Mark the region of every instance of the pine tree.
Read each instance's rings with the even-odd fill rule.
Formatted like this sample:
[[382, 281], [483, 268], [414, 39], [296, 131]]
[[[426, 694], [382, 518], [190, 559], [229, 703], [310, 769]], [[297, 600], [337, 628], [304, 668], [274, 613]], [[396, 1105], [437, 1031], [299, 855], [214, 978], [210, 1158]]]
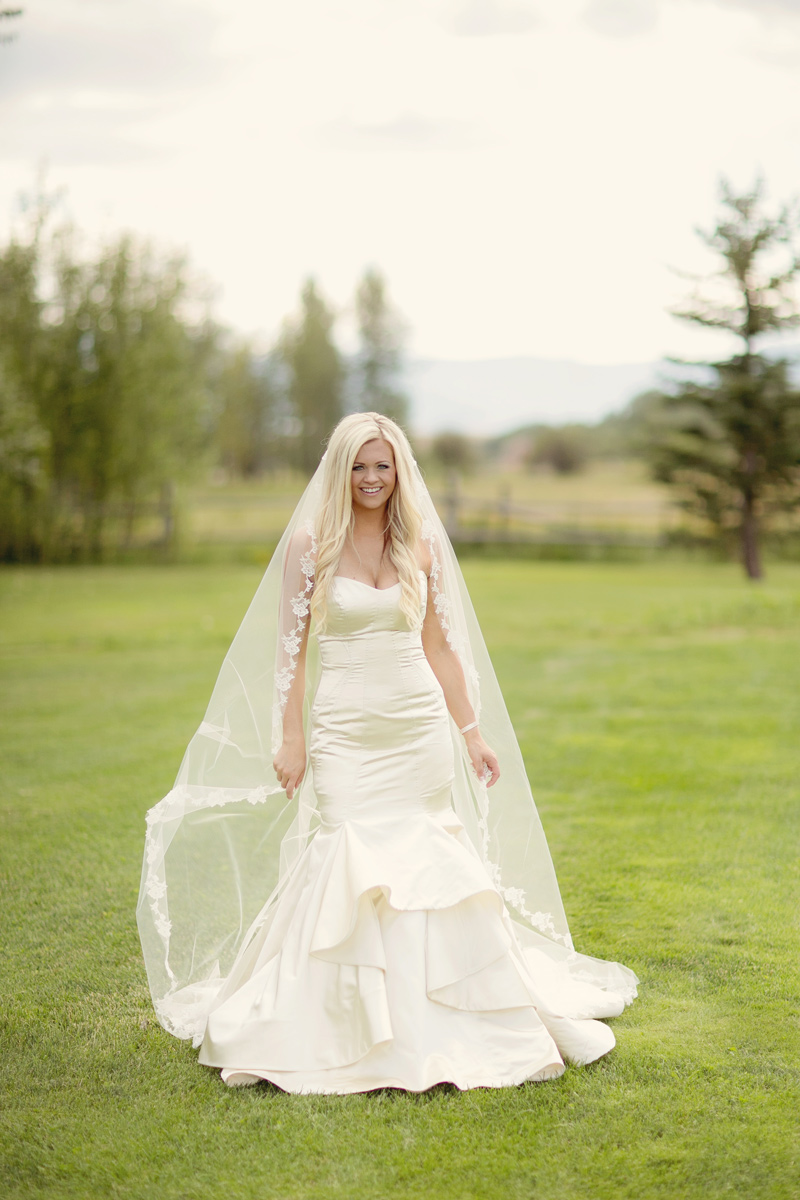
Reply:
[[288, 399], [299, 426], [297, 443], [300, 468], [310, 475], [318, 465], [327, 437], [344, 412], [344, 392], [345, 372], [340, 354], [331, 337], [336, 316], [319, 293], [313, 279], [308, 279], [301, 294], [301, 314], [297, 320], [287, 322], [278, 345], [278, 356], [286, 370]]
[[270, 467], [278, 465], [285, 450], [279, 423], [278, 397], [269, 359], [258, 354], [251, 343], [239, 340], [219, 350], [221, 363], [215, 383], [215, 390], [219, 398], [219, 412], [216, 431], [216, 440], [222, 464], [232, 473], [245, 477], [257, 475]]
[[398, 387], [398, 380], [402, 367], [402, 346], [405, 329], [403, 322], [389, 303], [385, 281], [376, 269], [367, 269], [356, 293], [356, 307], [361, 343], [356, 365], [356, 402], [360, 411], [376, 411], [403, 424], [408, 419], [408, 400]]
[[741, 345], [727, 360], [706, 363], [708, 382], [689, 381], [663, 397], [650, 423], [649, 452], [656, 478], [675, 486], [686, 509], [710, 523], [722, 537], [733, 536], [738, 542], [743, 565], [751, 580], [762, 577], [761, 534], [771, 517], [800, 507], [800, 394], [791, 382], [789, 361], [759, 353], [759, 344], [765, 335], [797, 327], [800, 317], [793, 286], [800, 271], [800, 258], [795, 247], [800, 229], [800, 213], [795, 205], [786, 205], [773, 217], [764, 212], [764, 182], [758, 181], [751, 190], [737, 195], [725, 181], [721, 186], [722, 213], [711, 233], [699, 232], [706, 245], [722, 257], [722, 268], [714, 277], [717, 293], [709, 295], [709, 280], [697, 290], [687, 306], [674, 312], [680, 319], [735, 335]]

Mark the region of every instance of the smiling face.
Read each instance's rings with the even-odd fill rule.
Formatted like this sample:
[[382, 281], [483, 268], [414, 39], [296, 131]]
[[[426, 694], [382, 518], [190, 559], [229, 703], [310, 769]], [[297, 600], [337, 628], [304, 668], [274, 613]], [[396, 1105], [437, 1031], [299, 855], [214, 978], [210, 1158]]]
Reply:
[[356, 456], [351, 473], [351, 482], [353, 507], [372, 511], [379, 510], [385, 506], [396, 485], [396, 467], [392, 448], [384, 439], [373, 439], [362, 445]]

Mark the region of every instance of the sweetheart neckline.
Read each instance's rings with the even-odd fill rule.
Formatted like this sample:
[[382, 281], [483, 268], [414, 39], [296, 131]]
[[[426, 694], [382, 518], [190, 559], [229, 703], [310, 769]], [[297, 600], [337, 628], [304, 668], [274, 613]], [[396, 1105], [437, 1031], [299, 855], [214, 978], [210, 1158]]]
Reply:
[[[399, 586], [401, 581], [399, 580], [387, 588], [379, 588], [354, 578], [338, 574], [333, 577], [336, 579], [346, 579], [375, 592], [388, 592]], [[425, 576], [425, 572], [419, 567], [418, 573]]]
[[387, 588], [379, 588], [354, 578], [341, 575], [337, 575], [333, 577], [340, 580], [347, 580], [358, 584], [375, 592], [385, 592], [390, 591], [399, 585], [400, 581], [398, 580]]

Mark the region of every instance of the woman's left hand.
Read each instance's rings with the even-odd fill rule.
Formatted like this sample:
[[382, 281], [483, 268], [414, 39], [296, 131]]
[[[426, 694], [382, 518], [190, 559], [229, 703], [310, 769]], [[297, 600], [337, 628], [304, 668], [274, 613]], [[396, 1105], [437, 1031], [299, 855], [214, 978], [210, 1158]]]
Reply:
[[465, 735], [466, 747], [474, 770], [479, 780], [485, 781], [487, 787], [492, 787], [500, 777], [500, 770], [497, 757], [482, 737], [478, 729], [474, 729]]

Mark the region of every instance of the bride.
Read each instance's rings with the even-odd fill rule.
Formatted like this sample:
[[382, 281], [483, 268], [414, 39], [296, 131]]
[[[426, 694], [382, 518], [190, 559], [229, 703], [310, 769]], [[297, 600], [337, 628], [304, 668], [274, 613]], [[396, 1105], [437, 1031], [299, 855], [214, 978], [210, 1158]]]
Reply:
[[578, 954], [572, 945], [551, 861], [515, 738], [455, 557], [400, 427], [377, 413], [347, 416], [334, 430], [322, 463], [301, 500], [223, 665], [208, 711], [185, 756], [175, 787], [150, 813], [138, 917], [155, 1009], [165, 1029], [200, 1046], [199, 1062], [218, 1069], [229, 1086], [268, 1081], [289, 1092], [347, 1093], [387, 1087], [421, 1091], [446, 1081], [460, 1088], [508, 1086], [560, 1076], [566, 1061], [587, 1064], [612, 1050], [615, 1035], [600, 1019], [618, 1015], [636, 994], [636, 976], [624, 966]]

